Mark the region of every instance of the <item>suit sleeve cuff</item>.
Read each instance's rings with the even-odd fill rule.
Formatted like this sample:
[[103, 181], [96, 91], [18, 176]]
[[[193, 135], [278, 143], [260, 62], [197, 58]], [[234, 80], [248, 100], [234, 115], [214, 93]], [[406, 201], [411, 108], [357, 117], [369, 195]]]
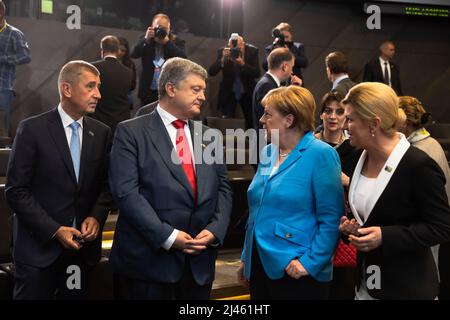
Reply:
[[179, 231], [180, 230], [174, 229], [170, 236], [169, 236], [161, 246], [161, 247], [167, 251], [169, 251], [170, 250], [178, 235]]

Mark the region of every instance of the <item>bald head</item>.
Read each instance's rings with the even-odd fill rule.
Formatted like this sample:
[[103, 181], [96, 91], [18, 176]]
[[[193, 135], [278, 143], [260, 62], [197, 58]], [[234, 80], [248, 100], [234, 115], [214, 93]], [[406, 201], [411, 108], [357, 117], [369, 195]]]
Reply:
[[395, 44], [391, 41], [387, 40], [389, 41], [384, 41], [380, 46], [379, 48], [381, 57], [385, 60], [392, 60], [395, 54]]

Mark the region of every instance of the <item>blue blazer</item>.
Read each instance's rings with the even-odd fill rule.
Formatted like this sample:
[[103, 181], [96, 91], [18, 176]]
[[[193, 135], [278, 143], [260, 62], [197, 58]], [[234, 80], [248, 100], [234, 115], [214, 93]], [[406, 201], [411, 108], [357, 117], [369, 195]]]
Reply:
[[[223, 244], [230, 218], [232, 203], [232, 193], [228, 180], [226, 166], [222, 164], [195, 164], [198, 195], [195, 205], [193, 191], [180, 164], [175, 164], [170, 160], [173, 146], [168, 133], [158, 113], [155, 111], [150, 114], [120, 123], [117, 127], [111, 154], [110, 180], [111, 190], [121, 212], [117, 222], [110, 259], [113, 271], [133, 279], [165, 283], [177, 283], [183, 274], [185, 263], [190, 263], [193, 276], [197, 283], [201, 285], [212, 283], [214, 276], [218, 246], [211, 246], [198, 255], [188, 257], [180, 251], [172, 249], [166, 251], [161, 246], [175, 228], [187, 232], [194, 238], [201, 230], [206, 229], [214, 234], [219, 244]], [[192, 137], [201, 134], [193, 131], [193, 122], [189, 121]], [[201, 141], [204, 146], [217, 142]], [[208, 127], [202, 127], [204, 132]]]
[[[344, 213], [344, 201], [343, 188], [341, 182], [341, 171], [340, 162], [337, 152], [327, 144], [316, 139], [311, 132], [307, 132], [290, 154], [274, 174], [270, 175], [272, 169], [278, 158], [278, 152], [273, 145], [268, 145], [263, 151], [262, 159], [257, 172], [248, 190], [248, 197], [250, 214], [247, 226], [244, 247], [241, 259], [244, 263], [244, 274], [246, 279], [250, 279], [253, 243], [256, 239], [256, 245], [262, 264], [267, 275], [271, 279], [279, 279], [284, 276], [286, 266], [294, 259], [298, 259], [311, 276], [318, 281], [324, 282], [332, 280], [332, 258], [339, 236], [339, 226], [340, 218]], [[264, 161], [264, 154], [268, 155], [269, 161]]]

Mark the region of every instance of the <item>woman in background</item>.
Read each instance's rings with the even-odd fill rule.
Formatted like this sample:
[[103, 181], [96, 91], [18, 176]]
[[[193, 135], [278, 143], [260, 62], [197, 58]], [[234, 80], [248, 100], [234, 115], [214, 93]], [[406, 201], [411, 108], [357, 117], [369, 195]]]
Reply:
[[133, 108], [133, 90], [135, 89], [136, 85], [137, 74], [136, 71], [136, 67], [133, 61], [131, 60], [130, 55], [129, 43], [127, 39], [123, 37], [118, 37], [120, 43], [118, 59], [122, 62], [122, 64], [131, 69], [133, 73], [132, 82], [132, 87], [128, 95], [129, 104], [130, 106], [130, 110], [134, 109]]

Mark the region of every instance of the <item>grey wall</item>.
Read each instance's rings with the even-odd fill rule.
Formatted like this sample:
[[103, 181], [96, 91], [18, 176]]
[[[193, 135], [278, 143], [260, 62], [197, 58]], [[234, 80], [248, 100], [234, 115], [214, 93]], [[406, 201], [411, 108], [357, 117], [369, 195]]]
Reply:
[[[339, 4], [331, 2], [304, 1], [244, 0], [244, 38], [260, 48], [260, 60], [263, 60], [263, 48], [270, 40], [271, 29], [281, 21], [286, 21], [293, 26], [296, 40], [304, 43], [310, 64], [304, 73], [307, 87], [315, 96], [317, 101], [331, 87], [325, 75], [324, 58], [330, 51], [340, 50], [347, 54], [350, 61], [350, 74], [356, 81], [361, 81], [364, 64], [377, 55], [377, 48], [380, 42], [388, 38], [393, 39], [397, 45], [397, 54], [396, 58], [401, 70], [401, 78], [405, 94], [418, 97], [438, 122], [450, 122], [450, 23], [445, 20], [414, 19], [395, 16], [383, 16], [381, 22], [381, 30], [367, 30], [366, 25], [366, 16], [362, 10], [362, 4]], [[99, 54], [98, 45], [101, 38], [108, 33], [127, 37], [132, 45], [141, 32], [105, 28], [94, 26], [82, 26], [82, 30], [68, 30], [64, 23], [11, 17], [7, 21], [23, 31], [32, 48], [33, 60], [31, 64], [18, 67], [16, 89], [18, 96], [14, 104], [13, 115], [13, 123], [17, 124], [21, 119], [50, 109], [58, 104], [57, 83], [57, 75], [60, 68], [66, 61], [73, 59], [96, 60]], [[188, 55], [193, 60], [207, 67], [214, 61], [218, 47], [224, 44], [224, 40], [191, 36], [186, 38]], [[208, 80], [208, 101], [202, 112], [202, 116], [217, 115], [216, 104], [220, 75]]]

